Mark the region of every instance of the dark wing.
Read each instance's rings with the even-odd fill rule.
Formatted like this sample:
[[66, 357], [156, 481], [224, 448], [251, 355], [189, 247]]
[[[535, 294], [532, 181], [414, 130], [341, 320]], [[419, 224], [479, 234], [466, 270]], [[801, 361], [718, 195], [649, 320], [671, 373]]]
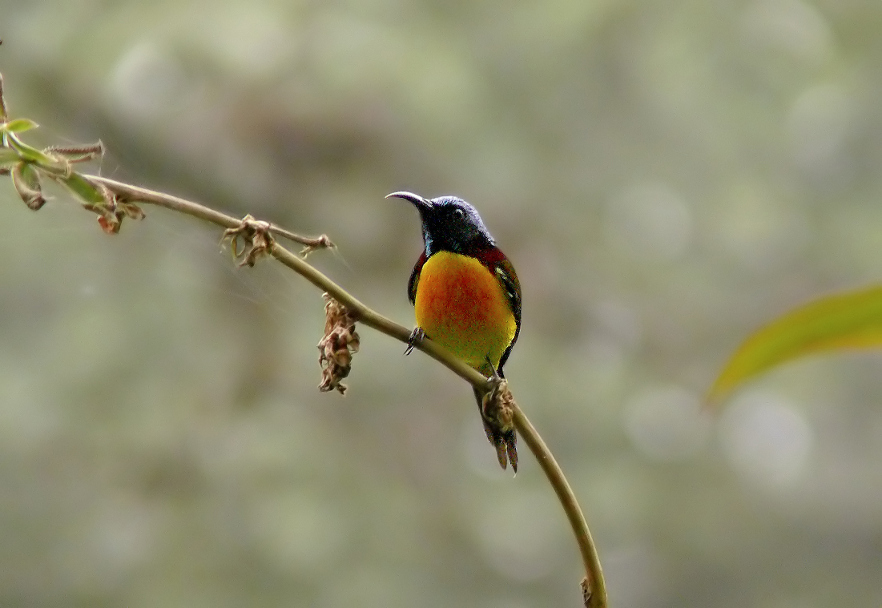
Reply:
[[415, 304], [415, 302], [417, 287], [422, 268], [427, 259], [426, 253], [424, 251], [416, 263], [409, 279], [408, 286], [408, 296], [411, 304]]
[[505, 293], [508, 303], [516, 321], [516, 330], [515, 335], [503, 354], [500, 360], [498, 372], [502, 376], [502, 369], [518, 337], [521, 324], [521, 304], [522, 300], [520, 284], [513, 266], [506, 256], [497, 248], [493, 249], [481, 255], [482, 260], [498, 279]]

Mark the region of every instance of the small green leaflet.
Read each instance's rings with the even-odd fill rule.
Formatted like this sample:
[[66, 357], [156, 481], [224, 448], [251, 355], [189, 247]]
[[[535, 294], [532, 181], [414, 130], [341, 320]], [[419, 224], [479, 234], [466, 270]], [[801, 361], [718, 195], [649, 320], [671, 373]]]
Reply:
[[38, 127], [37, 123], [27, 118], [22, 118], [20, 119], [16, 119], [0, 124], [0, 131], [7, 132], [18, 132], [18, 133], [33, 129]]

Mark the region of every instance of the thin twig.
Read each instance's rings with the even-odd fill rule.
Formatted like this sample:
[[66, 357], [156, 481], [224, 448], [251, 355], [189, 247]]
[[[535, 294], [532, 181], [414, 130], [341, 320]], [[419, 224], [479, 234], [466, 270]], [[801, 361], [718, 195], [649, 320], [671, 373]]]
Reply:
[[[585, 608], [607, 608], [606, 590], [598, 555], [585, 519], [574, 493], [549, 449], [521, 409], [514, 405], [514, 425], [535, 456], [559, 499], [573, 530], [585, 568], [586, 576], [583, 582]], [[267, 253], [343, 304], [359, 322], [409, 345], [410, 330], [369, 308], [303, 259], [273, 241]], [[101, 184], [127, 201], [153, 204], [206, 220], [227, 229], [241, 227], [242, 220], [185, 199], [88, 174], [87, 179]], [[412, 345], [447, 367], [459, 376], [477, 388], [485, 388], [488, 379], [433, 341], [426, 339]], [[289, 237], [294, 234], [276, 227], [274, 233]], [[292, 239], [303, 244], [302, 236]]]
[[202, 219], [226, 228], [235, 228], [241, 224], [241, 220], [223, 213], [188, 200], [171, 195], [127, 184], [103, 177], [94, 175], [83, 175], [89, 180], [103, 185], [125, 201], [147, 203], [166, 208]]
[[[103, 177], [94, 175], [84, 175], [87, 179], [102, 184], [125, 200], [152, 204], [163, 207], [197, 217], [227, 228], [235, 228], [241, 224], [241, 220], [188, 200], [163, 193], [127, 184]], [[268, 227], [272, 233], [306, 246], [307, 251], [323, 248], [334, 248], [335, 246], [325, 234], [315, 237], [307, 237], [299, 235], [269, 222]]]
[[278, 236], [281, 236], [290, 240], [306, 246], [301, 252], [302, 256], [317, 249], [328, 248], [334, 248], [336, 247], [327, 235], [323, 234], [318, 237], [306, 237], [296, 234], [274, 224], [270, 223], [269, 228], [270, 232]]

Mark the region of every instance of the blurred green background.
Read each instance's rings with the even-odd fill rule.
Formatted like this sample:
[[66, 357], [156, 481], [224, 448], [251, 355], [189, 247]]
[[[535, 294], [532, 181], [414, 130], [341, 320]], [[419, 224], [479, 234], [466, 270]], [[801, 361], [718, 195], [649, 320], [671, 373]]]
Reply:
[[[304, 233], [329, 233], [341, 254], [316, 253], [309, 259], [369, 305], [407, 326], [413, 321], [404, 286], [421, 246], [416, 212], [404, 202], [382, 200], [392, 190], [459, 195], [474, 203], [519, 273], [525, 294], [522, 335], [506, 369], [516, 396], [569, 474], [595, 536], [614, 607], [816, 607], [882, 605], [882, 385], [877, 354], [829, 356], [790, 365], [743, 390], [715, 418], [698, 416], [700, 399], [729, 353], [758, 324], [816, 295], [878, 281], [882, 223], [882, 4], [868, 0], [455, 2], [338, 1], [179, 2], [1, 0], [0, 63], [12, 115], [30, 117], [44, 126], [27, 140], [42, 145], [104, 140], [109, 152], [94, 172], [208, 203], [236, 215], [250, 213]], [[579, 605], [580, 562], [561, 509], [524, 446], [518, 476], [500, 471], [481, 429], [469, 388], [441, 366], [364, 327], [347, 397], [318, 393], [317, 343], [324, 323], [320, 294], [299, 277], [268, 261], [241, 271], [218, 245], [218, 229], [148, 206], [148, 217], [110, 238], [61, 191], [39, 214], [24, 208], [7, 180], [0, 193], [0, 606], [176, 607], [309, 606], [510, 608]]]

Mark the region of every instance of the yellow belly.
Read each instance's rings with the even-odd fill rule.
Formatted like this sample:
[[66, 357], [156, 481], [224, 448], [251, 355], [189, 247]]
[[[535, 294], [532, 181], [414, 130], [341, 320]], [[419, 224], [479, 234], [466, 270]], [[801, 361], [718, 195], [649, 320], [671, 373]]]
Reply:
[[486, 363], [488, 357], [496, 368], [504, 352], [515, 336], [516, 321], [502, 287], [495, 276], [482, 264], [473, 258], [445, 251], [434, 253], [425, 263], [421, 271], [415, 302], [416, 321], [428, 337], [442, 345], [471, 366], [489, 372]]

